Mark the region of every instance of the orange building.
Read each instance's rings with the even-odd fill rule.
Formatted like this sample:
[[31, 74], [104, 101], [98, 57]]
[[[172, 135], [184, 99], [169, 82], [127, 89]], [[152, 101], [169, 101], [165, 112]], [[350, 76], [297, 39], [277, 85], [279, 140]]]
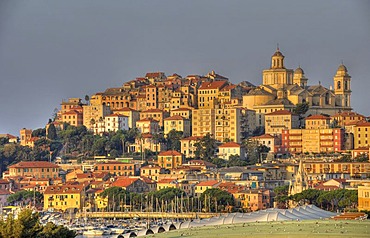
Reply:
[[339, 152], [343, 150], [344, 146], [344, 129], [338, 128], [331, 128], [327, 129], [300, 129], [282, 130], [282, 144], [281, 146], [282, 152], [288, 152], [293, 154], [300, 153], [322, 153]]
[[169, 115], [169, 113], [165, 111], [155, 108], [140, 112], [140, 120], [147, 119], [147, 118], [157, 120], [159, 123], [160, 127], [163, 127], [164, 123], [164, 119], [168, 117]]
[[181, 165], [183, 164], [183, 155], [180, 153], [176, 151], [172, 150], [168, 151], [164, 151], [159, 153], [158, 156], [158, 163], [160, 167], [167, 169], [171, 169], [176, 168]]
[[338, 126], [343, 127], [349, 124], [354, 123], [361, 121], [365, 121], [366, 117], [362, 115], [355, 112], [340, 112], [342, 113], [338, 113], [331, 117], [332, 122], [333, 121], [335, 120]]
[[94, 169], [95, 167], [94, 172], [107, 172], [113, 175], [124, 176], [131, 176], [135, 175], [135, 164], [131, 163], [126, 163], [115, 161], [110, 161], [103, 163], [95, 164]]
[[45, 178], [50, 178], [54, 179], [58, 177], [59, 177], [59, 166], [55, 164], [49, 162], [43, 161], [23, 161], [16, 164], [9, 166], [9, 177], [19, 177], [17, 176], [24, 177]]

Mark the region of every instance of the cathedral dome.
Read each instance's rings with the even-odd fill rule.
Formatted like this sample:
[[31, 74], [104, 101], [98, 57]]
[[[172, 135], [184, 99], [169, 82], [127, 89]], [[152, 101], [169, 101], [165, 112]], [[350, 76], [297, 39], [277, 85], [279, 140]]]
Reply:
[[337, 72], [338, 71], [342, 71], [347, 72], [347, 69], [342, 63], [338, 68]]
[[304, 72], [303, 69], [299, 67], [294, 71], [294, 74], [302, 74], [303, 76]]

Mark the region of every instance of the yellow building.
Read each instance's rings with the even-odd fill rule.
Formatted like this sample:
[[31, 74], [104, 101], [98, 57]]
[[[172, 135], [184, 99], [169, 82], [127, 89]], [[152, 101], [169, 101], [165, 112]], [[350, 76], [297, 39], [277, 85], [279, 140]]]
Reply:
[[166, 136], [171, 130], [182, 131], [184, 137], [190, 136], [191, 132], [190, 129], [191, 121], [180, 116], [176, 115], [177, 116], [172, 116], [165, 119], [164, 120], [164, 135]]
[[151, 179], [155, 181], [158, 181], [159, 175], [162, 171], [163, 173], [163, 168], [159, 166], [153, 165], [146, 165], [148, 166], [141, 167], [140, 170], [140, 175]]
[[184, 138], [180, 140], [181, 145], [181, 149], [182, 155], [183, 153], [186, 158], [194, 158], [195, 156], [196, 147], [195, 144], [196, 143], [202, 138], [204, 137], [200, 136], [192, 136], [190, 137]]
[[337, 125], [343, 127], [347, 125], [347, 124], [356, 123], [360, 121], [365, 121], [366, 117], [362, 115], [355, 112], [340, 112], [342, 113], [338, 113], [331, 117], [332, 121], [336, 120]]
[[365, 210], [369, 211], [370, 209], [370, 183], [368, 183], [364, 186], [358, 186], [358, 210], [361, 211]]
[[158, 133], [159, 129], [159, 123], [158, 121], [151, 118], [146, 118], [144, 119], [138, 120], [136, 123], [136, 128], [139, 129], [140, 133], [144, 134], [147, 133]]
[[8, 167], [9, 171], [9, 176], [12, 177], [23, 177], [44, 178], [48, 178], [55, 179], [60, 176], [59, 175], [59, 166], [55, 164], [49, 162], [43, 161], [22, 161], [18, 163]]
[[146, 119], [147, 118], [157, 120], [159, 123], [160, 127], [164, 127], [163, 126], [164, 119], [168, 117], [169, 115], [169, 113], [165, 111], [158, 109], [151, 109], [144, 111], [140, 112], [140, 120]]
[[314, 115], [307, 117], [305, 120], [305, 128], [308, 129], [326, 129], [330, 127], [330, 117], [329, 117], [322, 115]]
[[279, 110], [281, 111], [277, 111], [269, 113], [265, 115], [265, 133], [267, 134], [276, 135], [280, 135], [283, 129], [284, 130], [295, 129], [299, 127], [299, 116], [289, 111], [285, 110]]
[[196, 185], [195, 185], [194, 189], [194, 193], [195, 197], [200, 197], [202, 193], [206, 191], [208, 189], [216, 188], [221, 182], [220, 182], [216, 180], [211, 180], [207, 181], [200, 182]]
[[24, 128], [20, 130], [20, 144], [23, 146], [27, 146], [27, 141], [30, 141], [32, 136], [32, 131], [33, 130]]
[[61, 114], [61, 121], [68, 124], [76, 127], [84, 125], [83, 124], [83, 110], [82, 106], [75, 106], [70, 110]]
[[320, 153], [341, 152], [344, 147], [344, 130], [340, 128], [331, 128], [327, 129], [300, 129], [282, 130], [282, 152], [289, 152], [294, 154], [299, 153]]
[[370, 122], [359, 122], [355, 124], [353, 129], [354, 141], [354, 149], [356, 149], [362, 147], [369, 147], [370, 143]]
[[206, 136], [208, 133], [212, 135], [215, 135], [215, 109], [195, 109], [193, 110], [192, 121], [192, 135], [195, 136]]
[[171, 117], [177, 115], [182, 117], [186, 119], [191, 119], [191, 116], [192, 110], [188, 108], [181, 108], [173, 110], [170, 111], [170, 115]]
[[341, 111], [351, 111], [350, 98], [351, 97], [350, 82], [351, 78], [348, 74], [347, 69], [343, 64], [338, 67], [336, 74], [333, 79], [334, 86], [334, 90], [324, 87], [320, 84], [311, 86], [308, 85], [308, 80], [304, 75], [303, 70], [299, 67], [294, 71], [285, 67], [284, 60], [284, 55], [280, 52], [279, 47], [271, 58], [271, 65], [269, 69], [263, 70], [262, 76], [263, 84], [253, 89], [243, 96], [243, 106], [249, 109], [256, 110], [257, 116], [257, 126], [264, 126], [264, 115], [278, 110], [287, 110], [292, 111], [296, 104], [301, 103], [308, 103], [309, 107], [307, 114], [324, 114], [333, 115]]
[[180, 153], [176, 151], [172, 150], [168, 151], [164, 151], [159, 153], [158, 156], [158, 165], [163, 168], [167, 169], [171, 169], [176, 168], [181, 165], [183, 164], [183, 155]]
[[370, 163], [364, 162], [316, 162], [318, 161], [308, 162], [308, 161], [303, 163], [304, 171], [306, 171], [308, 175], [308, 177], [313, 176], [315, 177], [322, 174], [329, 173], [335, 173], [339, 174], [343, 173], [346, 174], [346, 173], [350, 175], [350, 177], [355, 178], [367, 177], [367, 176], [370, 172]]
[[87, 129], [92, 130], [95, 126], [95, 124], [99, 122], [99, 119], [111, 114], [110, 107], [100, 104], [92, 104], [88, 105], [83, 105], [83, 124]]
[[230, 156], [235, 155], [239, 156], [241, 160], [244, 160], [245, 158], [245, 151], [240, 144], [233, 142], [228, 142], [219, 146], [219, 148], [218, 157], [223, 159], [225, 160], [229, 160], [230, 158]]
[[228, 81], [224, 80], [220, 81], [206, 82], [203, 82], [201, 85], [198, 90], [198, 108], [211, 109], [215, 108], [216, 105], [218, 105], [218, 99], [219, 91], [228, 84]]
[[124, 115], [124, 116], [128, 117], [128, 124], [129, 128], [134, 128], [136, 124], [136, 120], [137, 122], [140, 118], [140, 116], [139, 112], [133, 109], [127, 107], [125, 108], [119, 109], [112, 111], [116, 114]]
[[85, 197], [85, 189], [84, 185], [62, 185], [60, 186], [56, 185], [52, 185], [47, 187], [44, 193], [44, 210], [52, 209], [55, 211], [65, 211], [68, 209], [73, 209], [82, 210]]

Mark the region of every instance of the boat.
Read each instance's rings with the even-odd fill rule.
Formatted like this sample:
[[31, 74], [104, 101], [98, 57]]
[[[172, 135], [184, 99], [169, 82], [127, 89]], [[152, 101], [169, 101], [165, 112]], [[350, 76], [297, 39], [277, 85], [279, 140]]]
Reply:
[[84, 231], [83, 234], [85, 236], [101, 236], [105, 233], [104, 232], [103, 230], [95, 229], [89, 229], [91, 230]]

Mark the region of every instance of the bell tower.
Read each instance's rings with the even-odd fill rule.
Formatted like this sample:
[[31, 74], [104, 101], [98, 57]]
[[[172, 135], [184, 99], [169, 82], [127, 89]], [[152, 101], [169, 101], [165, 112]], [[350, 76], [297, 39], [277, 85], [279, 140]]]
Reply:
[[338, 68], [336, 74], [333, 79], [334, 83], [334, 92], [336, 100], [336, 106], [342, 107], [345, 110], [351, 110], [351, 84], [350, 86], [351, 81], [351, 77], [348, 73], [347, 69], [342, 63]]
[[262, 74], [263, 76], [263, 85], [268, 85], [276, 89], [286, 87], [284, 86], [293, 84], [293, 70], [289, 69], [286, 69], [284, 65], [284, 56], [280, 51], [278, 46], [274, 54], [272, 55], [271, 60], [271, 65], [269, 69], [265, 69]]

